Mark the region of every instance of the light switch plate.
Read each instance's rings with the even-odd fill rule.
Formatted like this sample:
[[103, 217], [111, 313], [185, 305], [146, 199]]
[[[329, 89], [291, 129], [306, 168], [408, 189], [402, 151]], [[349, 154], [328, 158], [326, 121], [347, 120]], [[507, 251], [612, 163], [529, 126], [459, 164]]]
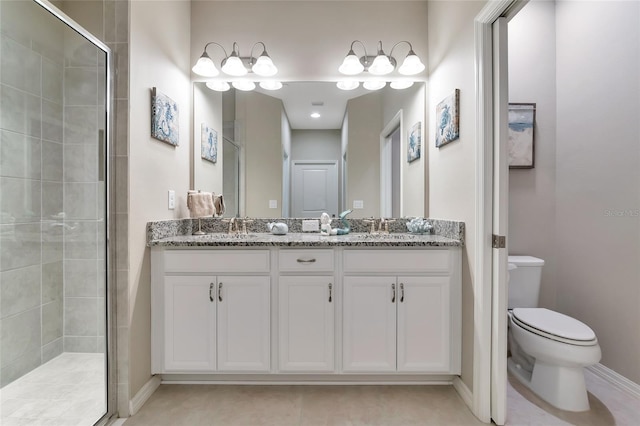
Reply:
[[175, 191], [173, 190], [169, 190], [168, 193], [168, 209], [171, 210], [175, 209]]
[[364, 205], [363, 200], [354, 200], [353, 203], [353, 209], [363, 209], [364, 207]]
[[302, 231], [305, 232], [315, 232], [319, 231], [319, 220], [315, 219], [316, 220], [313, 219], [309, 220], [303, 220], [302, 223]]

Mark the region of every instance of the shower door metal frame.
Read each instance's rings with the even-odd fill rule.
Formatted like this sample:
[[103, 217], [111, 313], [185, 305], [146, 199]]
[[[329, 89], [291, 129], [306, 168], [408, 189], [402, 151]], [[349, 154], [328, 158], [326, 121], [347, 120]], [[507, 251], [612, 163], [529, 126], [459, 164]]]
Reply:
[[111, 172], [110, 168], [111, 164], [110, 157], [113, 140], [112, 135], [112, 103], [114, 86], [113, 81], [113, 58], [111, 49], [104, 43], [55, 6], [46, 0], [32, 0], [106, 54], [105, 115], [104, 171], [105, 187], [105, 284], [106, 292], [105, 296], [106, 304], [106, 370], [105, 374], [106, 384], [106, 399], [107, 403], [106, 412], [101, 418], [96, 421], [95, 425], [106, 425], [117, 412], [117, 368], [115, 347], [116, 337], [116, 323], [115, 300], [116, 292], [115, 283], [111, 278], [116, 276], [111, 269], [113, 264], [110, 247], [111, 243], [111, 223], [110, 210]]

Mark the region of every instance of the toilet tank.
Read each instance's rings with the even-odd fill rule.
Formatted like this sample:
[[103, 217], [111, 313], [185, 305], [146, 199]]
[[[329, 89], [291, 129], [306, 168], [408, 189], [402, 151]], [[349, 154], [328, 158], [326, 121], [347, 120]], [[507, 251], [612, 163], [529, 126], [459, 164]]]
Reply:
[[508, 294], [508, 308], [531, 308], [538, 307], [538, 303], [541, 280], [541, 274], [544, 260], [530, 256], [515, 256], [509, 255], [508, 262], [515, 265], [517, 268], [509, 271]]

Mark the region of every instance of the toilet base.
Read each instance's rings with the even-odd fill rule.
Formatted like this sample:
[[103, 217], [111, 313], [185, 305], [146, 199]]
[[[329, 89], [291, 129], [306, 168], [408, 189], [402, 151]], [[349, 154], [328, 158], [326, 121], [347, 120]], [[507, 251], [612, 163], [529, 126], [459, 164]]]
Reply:
[[563, 410], [575, 412], [586, 411], [590, 410], [584, 376], [583, 367], [571, 367], [552, 365], [536, 360], [534, 364], [532, 372], [527, 371], [516, 363], [510, 357], [507, 361], [508, 370], [524, 385], [541, 398], [552, 405]]

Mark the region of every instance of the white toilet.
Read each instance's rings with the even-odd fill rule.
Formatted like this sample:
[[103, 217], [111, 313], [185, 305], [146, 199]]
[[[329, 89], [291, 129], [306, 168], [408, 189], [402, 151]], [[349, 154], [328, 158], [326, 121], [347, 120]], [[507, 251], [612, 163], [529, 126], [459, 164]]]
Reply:
[[544, 260], [529, 256], [508, 256], [509, 268], [508, 306], [509, 330], [508, 338], [511, 355], [508, 359], [508, 370], [522, 383], [547, 402], [561, 409], [569, 411], [587, 411], [589, 407], [583, 368], [596, 363], [601, 359], [601, 350], [593, 330], [583, 323], [566, 315], [543, 308], [537, 308], [541, 277]]

